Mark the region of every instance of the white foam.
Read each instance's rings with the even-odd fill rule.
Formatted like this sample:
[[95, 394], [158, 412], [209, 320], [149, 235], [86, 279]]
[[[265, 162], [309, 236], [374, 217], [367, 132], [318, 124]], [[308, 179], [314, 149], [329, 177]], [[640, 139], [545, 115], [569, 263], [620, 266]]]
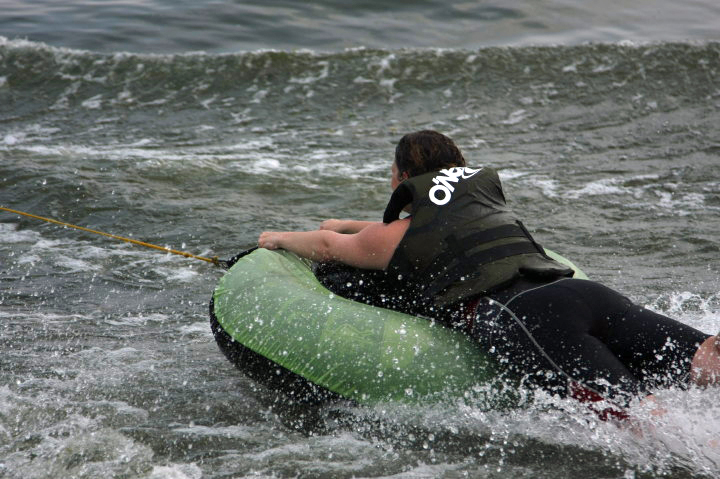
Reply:
[[22, 141], [21, 137], [17, 135], [10, 134], [6, 134], [3, 140], [3, 143], [9, 146], [13, 146]]
[[[629, 410], [633, 421], [620, 423], [602, 421], [584, 404], [572, 399], [565, 399], [540, 391], [532, 391], [511, 386], [514, 392], [520, 394], [521, 407], [503, 410], [494, 409], [481, 399], [477, 405], [471, 397], [451, 403], [426, 405], [380, 404], [364, 411], [349, 411], [365, 416], [371, 421], [391, 419], [394, 424], [420, 425], [419, 430], [429, 430], [434, 434], [450, 434], [508, 449], [510, 455], [517, 445], [536, 440], [558, 447], [566, 446], [599, 452], [620, 458], [632, 465], [649, 471], [663, 471], [681, 464], [696, 475], [716, 471], [720, 462], [720, 444], [717, 440], [717, 432], [720, 428], [720, 388], [681, 390], [673, 389], [656, 392], [656, 398], [669, 409], [667, 416], [658, 418], [651, 413], [651, 408], [636, 401]], [[421, 442], [423, 437], [411, 440]]]
[[115, 319], [109, 319], [105, 321], [107, 324], [116, 325], [144, 325], [150, 322], [157, 323], [164, 323], [168, 321], [169, 315], [158, 313], [150, 313], [152, 314], [130, 315], [125, 315]]
[[226, 426], [214, 426], [212, 427], [196, 425], [188, 425], [190, 426], [174, 428], [172, 431], [176, 433], [187, 434], [195, 436], [210, 437], [235, 438], [249, 440], [253, 439], [256, 435], [256, 430], [252, 427], [240, 425]]
[[34, 255], [23, 255], [18, 258], [17, 263], [19, 265], [23, 265], [28, 264], [32, 265], [40, 262], [41, 260], [40, 256]]
[[88, 401], [84, 404], [96, 409], [102, 408], [111, 410], [118, 415], [127, 416], [131, 417], [136, 422], [148, 420], [149, 414], [147, 410], [133, 406], [123, 401], [96, 400], [94, 401]]
[[251, 173], [258, 174], [266, 174], [277, 171], [281, 169], [281, 163], [279, 160], [271, 158], [263, 158], [253, 162], [247, 170]]
[[10, 223], [4, 223], [0, 222], [0, 232], [2, 235], [2, 241], [5, 243], [31, 243], [38, 242], [41, 237], [39, 233], [31, 230], [22, 230], [18, 231], [18, 224]]
[[218, 96], [217, 94], [209, 98], [200, 102], [201, 106], [206, 109], [209, 109], [211, 104], [215, 102], [217, 100]]
[[623, 180], [616, 178], [608, 178], [591, 182], [586, 184], [582, 187], [566, 193], [562, 196], [572, 199], [576, 199], [581, 197], [605, 195], [611, 195], [629, 193], [630, 191], [626, 188], [618, 186]]
[[[3, 455], [1, 472], [11, 471], [14, 477], [113, 477], [127, 473], [128, 467], [139, 470], [148, 469], [153, 454], [150, 448], [134, 441], [117, 431], [102, 426], [108, 414], [107, 407], [111, 408], [109, 414], [121, 413], [141, 421], [148, 416], [143, 411], [121, 402], [90, 401], [86, 403], [73, 403], [61, 395], [41, 391], [31, 395], [21, 395], [4, 386], [0, 388], [0, 429], [4, 428], [3, 423], [13, 425], [14, 433], [9, 439], [18, 445], [28, 437], [32, 437], [32, 441], [25, 444], [20, 448], [11, 447], [10, 453]], [[17, 435], [17, 424], [22, 424], [22, 436]], [[97, 405], [104, 411], [98, 411]]]
[[381, 74], [390, 69], [392, 64], [396, 60], [396, 56], [394, 53], [386, 56], [371, 63], [372, 66], [378, 67], [377, 74]]
[[[373, 179], [381, 181], [388, 181], [384, 174], [382, 177], [370, 176], [379, 172], [385, 173], [388, 169], [387, 162], [382, 160], [373, 162], [370, 161], [362, 164], [359, 168], [346, 162], [321, 161], [324, 159], [329, 159], [319, 156], [312, 161], [295, 165], [290, 168], [294, 171], [322, 176], [340, 176], [350, 178], [362, 178]], [[339, 154], [332, 156], [341, 156]]]
[[274, 462], [281, 463], [289, 459], [296, 461], [299, 458], [306, 458], [306, 460], [315, 461], [317, 457], [316, 451], [324, 451], [323, 454], [332, 458], [332, 462], [316, 463], [317, 468], [321, 467], [326, 470], [324, 476], [331, 477], [336, 461], [342, 465], [342, 471], [346, 473], [349, 470], [361, 471], [373, 462], [373, 458], [378, 452], [376, 447], [373, 443], [359, 439], [350, 433], [343, 433], [329, 436], [313, 436], [290, 443], [252, 453], [246, 454], [245, 457], [263, 463]]
[[387, 90], [392, 91], [394, 87], [394, 85], [397, 81], [397, 79], [393, 78], [388, 78], [380, 80], [379, 84], [387, 89]]
[[655, 193], [660, 199], [657, 205], [665, 209], [674, 211], [678, 214], [683, 216], [691, 214], [694, 211], [705, 209], [705, 196], [699, 193], [674, 193], [656, 190]]
[[330, 151], [319, 149], [309, 154], [306, 158], [312, 162], [312, 164], [316, 164], [324, 160], [334, 159], [348, 155], [346, 151]]
[[610, 71], [614, 69], [616, 65], [608, 63], [608, 64], [599, 65], [594, 68], [593, 68], [592, 72], [595, 73], [602, 73]]
[[166, 278], [169, 281], [173, 281], [185, 283], [190, 282], [197, 278], [198, 274], [197, 272], [191, 269], [187, 268], [178, 269], [164, 268], [155, 268], [155, 272]]
[[136, 148], [137, 147], [141, 147], [149, 145], [151, 145], [154, 143], [153, 140], [145, 138], [146, 139], [141, 139], [128, 145], [130, 147]]
[[101, 269], [100, 265], [91, 264], [85, 261], [78, 258], [73, 258], [60, 254], [55, 256], [54, 261], [55, 265], [69, 270], [72, 272], [97, 271]]
[[470, 477], [465, 469], [468, 465], [461, 463], [439, 463], [435, 462], [428, 464], [419, 461], [416, 465], [410, 467], [406, 470], [391, 475], [377, 476], [372, 476], [378, 479], [434, 479], [442, 477]]
[[298, 78], [297, 77], [293, 77], [288, 80], [291, 83], [295, 83], [299, 84], [306, 85], [317, 82], [328, 77], [329, 75], [329, 61], [318, 61], [317, 65], [320, 66], [320, 72], [316, 75], [308, 74], [307, 76]]
[[520, 103], [525, 106], [529, 106], [533, 104], [536, 101], [531, 97], [523, 97], [519, 99], [519, 101]]
[[8, 320], [12, 320], [16, 319], [25, 322], [30, 322], [44, 324], [56, 322], [59, 323], [67, 322], [86, 321], [93, 319], [92, 317], [86, 315], [72, 314], [64, 315], [60, 314], [35, 312], [18, 312], [4, 311], [0, 310], [0, 318], [4, 318]]
[[544, 178], [540, 178], [538, 179], [534, 179], [532, 182], [535, 186], [539, 187], [545, 196], [549, 198], [554, 198], [559, 196], [558, 192], [560, 187], [557, 181], [552, 179]]
[[81, 106], [87, 109], [100, 109], [102, 104], [102, 96], [103, 95], [99, 94], [83, 101], [81, 104]]
[[188, 325], [183, 325], [180, 329], [181, 334], [186, 335], [200, 335], [210, 337], [212, 337], [212, 332], [208, 325], [209, 324], [205, 321], [199, 322]]
[[33, 124], [21, 129], [13, 129], [7, 133], [0, 142], [0, 146], [7, 147], [15, 147], [32, 142], [41, 142], [49, 140], [54, 133], [60, 132], [60, 128], [46, 127], [39, 124]]
[[[670, 212], [674, 215], [684, 216], [699, 211], [711, 209], [720, 211], [720, 207], [708, 205], [706, 199], [708, 194], [697, 192], [682, 192], [675, 183], [655, 181], [660, 179], [658, 175], [640, 175], [629, 177], [612, 177], [593, 180], [571, 190], [563, 190], [557, 180], [532, 175], [528, 172], [518, 172], [514, 170], [503, 170], [500, 174], [504, 181], [514, 179], [521, 176], [527, 176], [530, 184], [541, 189], [546, 196], [573, 199], [592, 197], [626, 198], [625, 204], [629, 207], [647, 210], [659, 210]], [[703, 191], [712, 194], [714, 189], [706, 187]], [[628, 196], [631, 200], [627, 201]]]
[[202, 470], [194, 463], [184, 464], [171, 464], [163, 466], [154, 466], [150, 474], [148, 479], [201, 479], [203, 475]]
[[720, 427], [720, 388], [699, 389], [691, 388], [688, 392], [675, 389], [654, 392], [657, 402], [666, 412], [659, 416], [651, 413], [654, 404], [634, 405], [632, 409], [637, 432], [631, 436], [632, 442], [625, 440], [623, 449], [628, 458], [639, 464], [649, 464], [659, 471], [682, 464], [693, 473], [712, 477], [720, 468], [720, 443], [717, 438]]
[[[529, 172], [519, 170], [509, 169], [504, 169], [499, 172], [500, 177], [503, 182], [515, 179], [516, 178], [524, 177], [530, 174]], [[540, 181], [539, 179], [535, 181]]]
[[146, 355], [137, 349], [132, 347], [126, 347], [115, 350], [107, 351], [101, 350], [104, 355], [115, 360], [140, 359], [145, 359]]
[[275, 145], [271, 137], [263, 137], [255, 139], [246, 141], [240, 143], [236, 143], [227, 147], [224, 147], [224, 149], [234, 152], [243, 152], [257, 150], [269, 149]]
[[649, 309], [675, 318], [709, 334], [716, 334], [720, 329], [720, 292], [706, 297], [696, 293], [687, 291], [680, 292], [671, 292], [663, 294], [650, 303], [643, 306]]
[[522, 122], [531, 117], [533, 117], [531, 113], [523, 109], [521, 109], [512, 112], [506, 120], [500, 122], [501, 124], [510, 125], [514, 125]]
[[270, 90], [264, 89], [258, 91], [254, 94], [252, 100], [251, 98], [250, 103], [259, 104], [262, 102], [267, 95], [269, 91]]

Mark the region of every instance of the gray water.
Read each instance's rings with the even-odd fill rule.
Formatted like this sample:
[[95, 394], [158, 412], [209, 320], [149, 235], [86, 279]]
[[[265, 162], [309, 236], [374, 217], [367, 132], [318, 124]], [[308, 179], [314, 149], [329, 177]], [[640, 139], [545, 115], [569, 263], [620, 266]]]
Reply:
[[378, 48], [420, 47], [474, 49], [487, 46], [576, 44], [588, 42], [719, 40], [720, 36], [720, 4], [713, 0], [607, 0], [603, 2], [515, 0], [498, 1], [436, 0], [415, 0], [391, 3], [375, 0], [352, 1], [322, 0], [300, 2], [289, 0], [255, 1], [202, 0], [75, 0], [64, 2], [52, 0], [4, 0], [0, 14], [0, 34], [10, 38], [23, 38], [59, 46], [106, 52], [126, 51], [152, 53], [172, 53], [201, 50], [214, 53], [261, 49], [334, 51], [355, 47]]
[[[406, 2], [392, 9], [375, 2], [273, 2], [258, 4], [219, 2], [9, 2], [0, 13], [0, 184], [0, 205], [202, 255], [226, 258], [254, 244], [261, 230], [315, 228], [327, 216], [378, 219], [388, 198], [390, 164], [395, 143], [404, 132], [433, 127], [454, 138], [471, 164], [498, 167], [511, 204], [544, 245], [572, 259], [589, 275], [649, 307], [713, 334], [720, 328], [719, 220], [720, 206], [720, 45], [717, 41], [718, 8], [714, 2], [571, 3], [567, 2]], [[642, 434], [601, 421], [574, 402], [538, 395], [523, 408], [507, 411], [486, 410], [474, 397], [418, 407], [394, 403], [365, 408], [342, 402], [312, 407], [295, 404], [243, 376], [220, 354], [208, 327], [207, 302], [222, 271], [210, 265], [2, 212], [0, 226], [0, 478], [101, 477], [166, 478], [282, 477], [695, 478], [718, 477], [720, 452], [710, 441], [720, 435], [720, 394], [717, 390], [659, 391], [658, 396], [672, 406], [666, 418], [652, 418], [640, 407], [632, 408]]]

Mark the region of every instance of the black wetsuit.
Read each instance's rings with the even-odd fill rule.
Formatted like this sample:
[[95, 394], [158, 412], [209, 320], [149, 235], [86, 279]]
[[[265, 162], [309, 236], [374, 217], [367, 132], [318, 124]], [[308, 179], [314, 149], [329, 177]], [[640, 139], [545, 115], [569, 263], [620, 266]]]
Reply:
[[628, 298], [597, 282], [578, 279], [565, 279], [544, 283], [520, 279], [511, 287], [477, 299], [473, 314], [461, 326], [482, 345], [483, 349], [514, 373], [525, 377], [529, 382], [554, 392], [579, 396], [595, 393], [624, 406], [632, 397], [647, 394], [654, 388], [687, 385], [691, 361], [700, 344], [710, 336], [687, 325], [634, 304]]
[[336, 294], [355, 300], [412, 314], [428, 316], [467, 333], [507, 372], [549, 392], [591, 401], [605, 399], [624, 407], [634, 397], [647, 395], [654, 387], [687, 386], [692, 358], [700, 344], [710, 336], [675, 320], [636, 305], [623, 295], [594, 281], [566, 278], [549, 281], [520, 278], [507, 287], [445, 308], [428, 311], [425, 303], [412, 301], [411, 291], [398, 294], [397, 283], [381, 271], [360, 270], [335, 263], [318, 265], [315, 272], [322, 283]]

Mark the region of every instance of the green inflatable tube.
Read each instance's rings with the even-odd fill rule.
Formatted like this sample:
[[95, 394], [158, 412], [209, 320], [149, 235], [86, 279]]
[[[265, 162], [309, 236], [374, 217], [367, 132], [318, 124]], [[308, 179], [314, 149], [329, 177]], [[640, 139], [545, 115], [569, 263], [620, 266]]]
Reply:
[[[238, 345], [252, 352], [253, 357], [265, 360], [265, 371], [257, 371], [256, 363], [254, 374], [278, 375], [285, 371], [331, 393], [366, 404], [388, 401], [415, 402], [440, 398], [461, 397], [475, 386], [487, 383], [497, 376], [495, 368], [468, 336], [426, 319], [345, 299], [330, 292], [314, 276], [310, 263], [289, 252], [258, 249], [240, 259], [220, 280], [212, 297], [211, 314], [216, 339], [227, 356], [241, 369], [246, 369], [245, 360], [228, 352], [229, 346]], [[549, 250], [549, 255], [575, 269], [575, 277], [587, 278], [575, 265]]]

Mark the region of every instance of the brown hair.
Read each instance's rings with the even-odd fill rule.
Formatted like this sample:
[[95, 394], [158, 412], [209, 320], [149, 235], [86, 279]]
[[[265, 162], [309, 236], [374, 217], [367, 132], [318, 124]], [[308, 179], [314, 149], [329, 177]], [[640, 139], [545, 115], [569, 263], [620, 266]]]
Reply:
[[404, 135], [397, 144], [395, 151], [395, 162], [400, 174], [407, 172], [408, 176], [411, 177], [445, 168], [462, 167], [466, 164], [464, 158], [452, 139], [436, 131], [430, 130], [424, 130]]

